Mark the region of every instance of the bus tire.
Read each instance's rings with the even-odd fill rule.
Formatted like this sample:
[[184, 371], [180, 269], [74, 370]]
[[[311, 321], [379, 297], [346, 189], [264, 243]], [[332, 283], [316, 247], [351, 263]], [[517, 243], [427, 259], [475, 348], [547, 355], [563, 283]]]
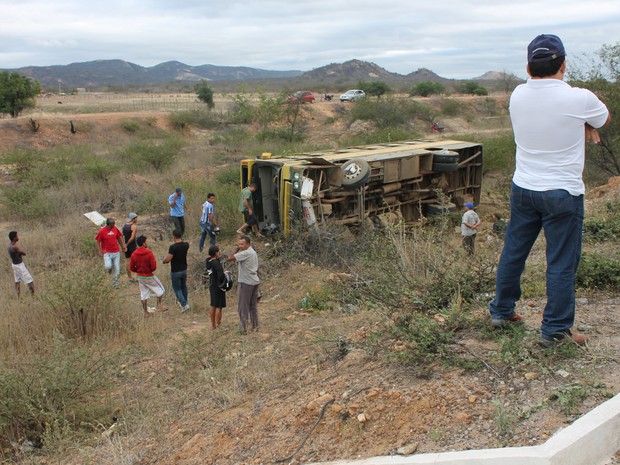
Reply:
[[370, 166], [365, 160], [349, 160], [341, 166], [342, 177], [341, 182], [342, 188], [350, 190], [358, 188], [366, 184], [370, 175]]
[[453, 172], [458, 171], [459, 167], [458, 163], [444, 163], [434, 162], [432, 165], [432, 170], [438, 172]]

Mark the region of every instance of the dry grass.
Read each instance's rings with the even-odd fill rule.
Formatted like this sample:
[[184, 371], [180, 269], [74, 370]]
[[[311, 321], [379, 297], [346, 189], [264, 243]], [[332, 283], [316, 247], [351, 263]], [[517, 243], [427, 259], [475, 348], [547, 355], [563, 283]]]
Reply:
[[[185, 142], [169, 168], [161, 172], [122, 157], [127, 144], [166, 140], [169, 130], [160, 122], [147, 121], [130, 134], [114, 119], [100, 117], [71, 152], [62, 149], [75, 141], [45, 133], [57, 146], [53, 153], [43, 149], [42, 154], [92, 164], [97, 160], [118, 162], [118, 167], [103, 179], [74, 173], [70, 181], [42, 191], [54, 210], [50, 215], [28, 220], [2, 203], [3, 231], [18, 229], [27, 264], [35, 279], [38, 296], [31, 298], [24, 287], [21, 300], [16, 298], [9, 266], [0, 271], [0, 290], [4, 298], [0, 310], [0, 352], [6, 365], [30, 367], [32, 361], [47, 354], [55, 332], [68, 336], [69, 348], [108, 354], [112, 359], [105, 376], [110, 385], [81, 402], [84, 407], [102, 407], [80, 429], [70, 424], [49, 424], [44, 461], [51, 463], [136, 463], [146, 456], [151, 463], [198, 463], [206, 457], [227, 464], [224, 450], [237, 448], [250, 456], [234, 456], [235, 463], [253, 460], [252, 452], [262, 444], [263, 450], [293, 450], [292, 438], [307, 430], [308, 414], [303, 407], [325, 390], [341, 393], [345, 388], [355, 390], [371, 384], [386, 385], [409, 369], [386, 364], [375, 372], [370, 368], [406, 339], [400, 335], [372, 338], [392, 328], [391, 309], [368, 298], [359, 305], [348, 300], [361, 281], [327, 285], [328, 269], [335, 261], [327, 254], [321, 259], [326, 268], [310, 265], [307, 254], [296, 256], [270, 252], [303, 246], [276, 244], [270, 249], [258, 243], [263, 271], [262, 330], [245, 338], [237, 335], [236, 296], [230, 293], [221, 331], [212, 332], [208, 320], [208, 292], [200, 282], [205, 258], [197, 252], [199, 207], [208, 192], [215, 192], [222, 223], [226, 228], [219, 241], [226, 253], [235, 237], [225, 231], [234, 231], [240, 218], [237, 212], [238, 192], [234, 171], [239, 159], [266, 151], [264, 143], [258, 143], [242, 130], [192, 130], [174, 135]], [[98, 229], [81, 214], [92, 209], [116, 217], [119, 227], [129, 211], [139, 211], [138, 230], [153, 240], [149, 243], [160, 263], [171, 241], [165, 199], [180, 184], [189, 198], [186, 239], [190, 240], [190, 312], [181, 315], [171, 291], [164, 299], [171, 311], [143, 319], [137, 286], [127, 284], [122, 261], [121, 289], [114, 289], [96, 253], [94, 237]], [[386, 234], [399, 260], [392, 263], [409, 274], [394, 289], [401, 294], [395, 305], [403, 307], [402, 295], [420, 297], [419, 291], [441, 293], [442, 287], [426, 288], [440, 268], [460, 261], [459, 236], [450, 225], [439, 225], [436, 238], [395, 229]], [[218, 431], [218, 436], [208, 438], [197, 453], [180, 456], [194, 431]], [[528, 296], [540, 291], [539, 255], [525, 280]], [[480, 262], [493, 263], [499, 244], [481, 245]], [[339, 247], [339, 253], [360, 252], [351, 237], [324, 248]], [[68, 101], [56, 106], [77, 111], [89, 111], [88, 102]], [[353, 421], [344, 425], [354, 438], [362, 438], [367, 432]], [[169, 267], [161, 265], [156, 273], [170, 292]], [[109, 437], [99, 435], [111, 426], [115, 417], [119, 432]], [[458, 283], [458, 266], [443, 282]], [[301, 299], [309, 296], [317, 308], [302, 308]], [[21, 456], [20, 463], [40, 463], [39, 457]], [[120, 102], [112, 101], [96, 111], [111, 111]], [[456, 307], [463, 303], [458, 292], [448, 300]], [[353, 352], [342, 359], [342, 340]], [[378, 267], [366, 282], [374, 281], [384, 268]], [[367, 248], [369, 260], [381, 252]], [[322, 443], [326, 450], [341, 440]], [[435, 254], [438, 240], [444, 254]], [[333, 431], [345, 420], [330, 424]], [[15, 436], [14, 441], [23, 442], [25, 436]], [[342, 444], [351, 439], [344, 433]], [[98, 142], [89, 146], [88, 137]], [[407, 411], [404, 404], [394, 409]]]

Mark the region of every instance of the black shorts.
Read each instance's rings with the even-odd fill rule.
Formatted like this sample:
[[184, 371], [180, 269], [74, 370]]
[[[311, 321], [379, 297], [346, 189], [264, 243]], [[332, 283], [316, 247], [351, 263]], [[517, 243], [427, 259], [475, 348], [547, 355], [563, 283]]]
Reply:
[[244, 221], [248, 226], [252, 226], [259, 223], [255, 215], [250, 215], [248, 211], [247, 210], [243, 212], [244, 217]]
[[128, 259], [130, 259], [131, 256], [136, 249], [131, 249], [133, 250], [127, 250], [125, 253], [125, 257]]
[[215, 308], [226, 308], [226, 293], [218, 288], [216, 287], [210, 287], [210, 305]]

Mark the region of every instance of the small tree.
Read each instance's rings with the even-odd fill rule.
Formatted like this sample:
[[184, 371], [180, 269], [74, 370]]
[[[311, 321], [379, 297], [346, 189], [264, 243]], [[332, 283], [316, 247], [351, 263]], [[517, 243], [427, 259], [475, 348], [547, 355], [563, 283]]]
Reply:
[[247, 94], [243, 93], [237, 93], [233, 98], [233, 105], [231, 109], [232, 118], [233, 122], [237, 123], [246, 124], [251, 123], [254, 117], [255, 107], [252, 102], [250, 98]]
[[488, 92], [486, 88], [480, 84], [474, 81], [466, 81], [459, 86], [459, 91], [464, 94], [483, 96], [488, 95]]
[[271, 125], [281, 119], [281, 104], [282, 98], [269, 98], [263, 91], [259, 91], [259, 103], [255, 108], [253, 114], [254, 119], [258, 124], [261, 131], [265, 132], [269, 130]]
[[360, 90], [364, 90], [365, 93], [371, 96], [375, 96], [379, 98], [386, 93], [392, 91], [389, 87], [385, 82], [379, 81], [359, 81], [358, 85]]
[[445, 86], [441, 82], [423, 81], [414, 85], [410, 91], [410, 95], [414, 96], [418, 96], [427, 97], [434, 94], [441, 94], [445, 93]]
[[18, 117], [25, 108], [31, 108], [35, 106], [35, 101], [34, 97], [41, 92], [41, 87], [39, 82], [24, 76], [16, 72], [4, 71], [0, 73], [0, 113], [7, 113], [14, 117]]
[[589, 70], [573, 70], [569, 78], [579, 86], [588, 88], [598, 95], [608, 108], [612, 116], [611, 123], [600, 130], [601, 144], [595, 146], [590, 144], [587, 145], [587, 155], [586, 159], [603, 173], [607, 175], [616, 176], [620, 175], [620, 122], [616, 116], [620, 108], [620, 43], [603, 45], [597, 52], [597, 57], [593, 59]]
[[207, 80], [202, 80], [197, 84], [195, 85], [194, 89], [196, 93], [199, 100], [207, 104], [208, 108], [210, 109], [214, 108], [213, 91], [209, 86]]
[[518, 84], [524, 81], [515, 74], [511, 72], [505, 71], [501, 73], [501, 79], [499, 84], [502, 90], [507, 94], [513, 91]]

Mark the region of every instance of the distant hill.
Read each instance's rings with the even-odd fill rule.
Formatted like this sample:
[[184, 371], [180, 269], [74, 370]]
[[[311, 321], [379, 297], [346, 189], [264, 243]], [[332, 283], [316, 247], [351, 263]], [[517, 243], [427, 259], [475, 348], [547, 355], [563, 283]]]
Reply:
[[432, 71], [425, 68], [419, 68], [419, 69], [405, 76], [410, 80], [415, 81], [444, 81], [448, 79], [442, 78]]
[[303, 73], [302, 78], [309, 80], [390, 80], [400, 78], [403, 76], [398, 74], [389, 72], [383, 68], [373, 63], [357, 60], [351, 60], [340, 64], [334, 63]]
[[[9, 70], [18, 72], [39, 81], [44, 87], [51, 88], [61, 85], [65, 87], [83, 87], [149, 85], [176, 83], [190, 83], [202, 80], [219, 81], [236, 81], [292, 79], [311, 82], [347, 82], [378, 80], [390, 83], [403, 83], [419, 81], [450, 81], [425, 68], [421, 68], [406, 75], [390, 72], [373, 63], [354, 59], [339, 64], [334, 63], [305, 72], [297, 70], [283, 71], [266, 70], [247, 67], [220, 66], [207, 64], [193, 67], [177, 61], [170, 61], [150, 67], [145, 67], [121, 60], [99, 60], [66, 65], [44, 66], [32, 66]], [[489, 71], [475, 80], [487, 80], [502, 79], [502, 73]]]
[[301, 75], [303, 71], [274, 71], [245, 67], [234, 67], [209, 65], [191, 66], [175, 61], [166, 62], [150, 67], [145, 67], [121, 60], [98, 60], [73, 64], [40, 67], [34, 66], [9, 70], [15, 71], [37, 80], [45, 87], [56, 87], [59, 82], [68, 87], [86, 87], [110, 85], [161, 84], [175, 82], [196, 82], [202, 80], [214, 80], [233, 81], [257, 79], [289, 78]]
[[493, 71], [489, 71], [478, 77], [471, 79], [476, 81], [503, 80], [511, 79], [514, 80], [521, 80], [517, 77], [503, 72]]

